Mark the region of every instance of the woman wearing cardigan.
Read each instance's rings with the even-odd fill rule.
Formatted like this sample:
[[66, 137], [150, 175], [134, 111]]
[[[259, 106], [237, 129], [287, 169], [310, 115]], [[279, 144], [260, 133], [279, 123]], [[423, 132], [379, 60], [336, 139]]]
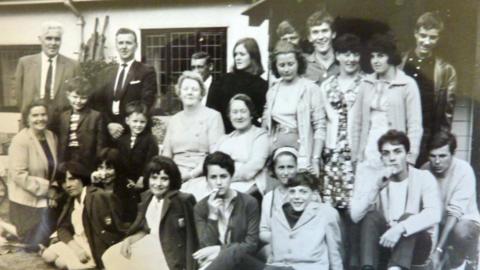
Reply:
[[11, 221], [16, 228], [18, 237], [30, 248], [36, 250], [39, 244], [47, 245], [49, 236], [53, 229], [55, 217], [51, 216], [53, 212], [48, 206], [55, 206], [56, 189], [52, 186], [57, 164], [57, 138], [51, 131], [47, 130], [48, 116], [47, 105], [42, 101], [35, 101], [22, 112], [22, 120], [25, 127], [13, 138], [9, 150], [9, 174], [8, 183], [10, 206], [9, 212]]
[[374, 73], [366, 76], [360, 84], [357, 100], [352, 110], [355, 116], [352, 120], [352, 156], [359, 162], [367, 160], [372, 164], [380, 164], [380, 155], [377, 144], [379, 138], [390, 129], [395, 129], [406, 133], [411, 143], [411, 150], [409, 154], [409, 162], [414, 164], [419, 152], [420, 142], [423, 130], [422, 125], [421, 100], [418, 87], [415, 81], [396, 66], [400, 63], [401, 59], [392, 37], [385, 35], [375, 35], [369, 43], [370, 61]]
[[315, 170], [318, 174], [318, 167], [312, 160], [312, 150], [314, 143], [314, 132], [319, 128], [319, 113], [315, 111], [319, 109], [319, 100], [312, 98], [312, 93], [320, 91], [319, 87], [312, 82], [300, 76], [305, 72], [306, 67], [306, 63], [299, 48], [289, 42], [281, 41], [276, 44], [272, 57], [272, 70], [275, 75], [281, 79], [268, 90], [267, 97], [266, 107], [264, 111], [262, 125], [268, 130], [270, 141], [270, 149], [273, 150], [280, 147], [287, 146], [293, 147], [297, 149], [299, 154], [298, 159], [298, 163], [299, 169], [304, 169]]

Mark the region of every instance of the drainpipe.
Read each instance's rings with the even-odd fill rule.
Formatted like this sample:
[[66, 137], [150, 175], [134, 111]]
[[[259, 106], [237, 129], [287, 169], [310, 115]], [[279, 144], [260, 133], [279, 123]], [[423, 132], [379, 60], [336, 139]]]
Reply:
[[79, 60], [83, 60], [81, 59], [80, 59], [82, 56], [82, 52], [84, 45], [84, 35], [85, 21], [83, 16], [80, 12], [74, 5], [72, 0], [65, 0], [64, 3], [65, 6], [69, 8], [72, 13], [78, 18], [77, 23], [77, 25], [79, 25], [81, 29], [80, 34], [80, 46], [79, 55]]

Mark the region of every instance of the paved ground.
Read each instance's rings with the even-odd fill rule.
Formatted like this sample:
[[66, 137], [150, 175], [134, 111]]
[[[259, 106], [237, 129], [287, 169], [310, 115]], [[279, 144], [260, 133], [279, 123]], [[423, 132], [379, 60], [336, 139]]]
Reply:
[[[44, 263], [42, 259], [38, 255], [34, 253], [26, 253], [18, 249], [6, 254], [3, 254], [0, 248], [0, 270], [50, 270], [57, 269]], [[4, 220], [8, 221], [8, 199], [0, 205], [0, 218]]]

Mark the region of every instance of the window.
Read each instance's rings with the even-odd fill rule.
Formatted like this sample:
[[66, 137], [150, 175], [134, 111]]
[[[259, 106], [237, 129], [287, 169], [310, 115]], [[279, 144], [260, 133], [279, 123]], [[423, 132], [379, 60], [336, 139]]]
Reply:
[[39, 45], [9, 45], [7, 46], [0, 46], [0, 111], [8, 112], [9, 111], [18, 111], [17, 105], [15, 83], [15, 72], [18, 61], [20, 57], [31, 54], [38, 53], [41, 49]]
[[187, 29], [184, 28], [180, 29], [156, 29], [142, 30], [141, 34], [142, 42], [142, 61], [155, 68], [157, 75], [158, 90], [161, 96], [162, 102], [161, 107], [169, 114], [176, 112], [180, 109], [180, 103], [174, 93], [173, 88], [177, 79], [183, 71], [190, 68], [190, 58], [192, 54], [198, 51], [205, 51], [211, 56], [214, 64], [214, 76], [226, 72], [226, 28], [197, 28]]

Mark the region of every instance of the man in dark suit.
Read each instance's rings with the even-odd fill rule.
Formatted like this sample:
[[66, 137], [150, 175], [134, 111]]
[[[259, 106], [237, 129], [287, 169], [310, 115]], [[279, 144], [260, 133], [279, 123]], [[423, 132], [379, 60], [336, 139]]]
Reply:
[[125, 28], [120, 28], [116, 34], [116, 47], [120, 60], [119, 64], [107, 71], [105, 85], [98, 89], [92, 98], [92, 105], [94, 109], [100, 111], [104, 116], [109, 133], [113, 139], [117, 139], [124, 133], [125, 125], [125, 107], [130, 101], [138, 100], [144, 102], [150, 110], [155, 102], [157, 88], [156, 79], [156, 75], [154, 69], [134, 60], [134, 58], [137, 47], [137, 39], [136, 34], [133, 30]]

